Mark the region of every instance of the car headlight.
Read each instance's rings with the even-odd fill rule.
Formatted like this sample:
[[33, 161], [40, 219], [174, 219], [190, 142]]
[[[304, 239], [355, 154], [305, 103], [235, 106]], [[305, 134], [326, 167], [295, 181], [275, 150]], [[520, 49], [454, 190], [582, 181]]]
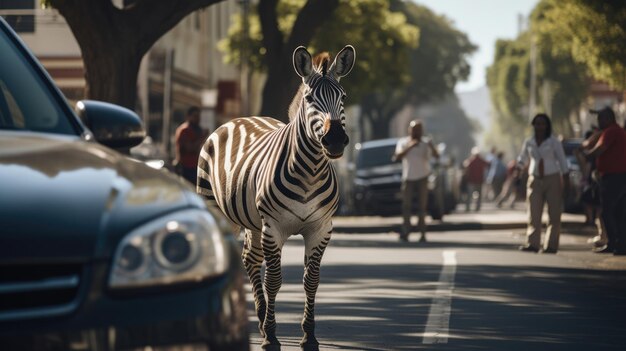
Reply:
[[199, 281], [222, 274], [226, 271], [229, 259], [224, 238], [212, 216], [204, 210], [187, 210], [167, 215], [144, 225], [129, 233], [120, 243], [115, 252], [109, 282], [110, 288], [128, 288], [175, 284], [177, 283]]

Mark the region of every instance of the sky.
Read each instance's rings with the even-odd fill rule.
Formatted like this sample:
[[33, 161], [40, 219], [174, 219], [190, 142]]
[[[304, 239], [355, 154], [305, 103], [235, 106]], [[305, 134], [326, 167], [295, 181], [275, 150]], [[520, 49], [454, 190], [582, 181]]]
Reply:
[[462, 82], [456, 85], [456, 92], [465, 92], [474, 90], [486, 84], [485, 78], [486, 68], [493, 62], [495, 43], [497, 39], [511, 39], [517, 36], [518, 30], [518, 14], [528, 15], [539, 0], [417, 0], [413, 1], [426, 6], [438, 14], [442, 14], [451, 20], [457, 28], [467, 33], [471, 41], [480, 48], [470, 57], [469, 61], [471, 65], [471, 75], [467, 82]]

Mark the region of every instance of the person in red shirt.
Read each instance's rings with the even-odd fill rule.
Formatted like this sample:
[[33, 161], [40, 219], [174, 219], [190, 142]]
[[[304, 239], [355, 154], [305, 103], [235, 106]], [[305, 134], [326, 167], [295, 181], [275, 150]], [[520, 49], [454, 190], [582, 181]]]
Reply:
[[485, 173], [491, 163], [484, 160], [480, 155], [478, 148], [473, 148], [471, 157], [464, 161], [465, 173], [467, 185], [466, 211], [469, 212], [472, 199], [474, 192], [478, 192], [478, 196], [476, 206], [476, 211], [479, 211], [481, 206], [482, 192], [482, 187], [485, 177]]
[[596, 252], [614, 253], [616, 255], [626, 255], [626, 218], [625, 214], [626, 204], [626, 131], [617, 124], [614, 112], [609, 106], [597, 111], [590, 111], [597, 114], [597, 120], [602, 132], [595, 146], [586, 152], [587, 157], [591, 158], [595, 157], [597, 169], [601, 177], [600, 184], [602, 215], [606, 229], [608, 244], [604, 249]]
[[200, 127], [200, 108], [193, 106], [188, 109], [186, 116], [186, 121], [179, 126], [175, 132], [176, 148], [176, 158], [175, 163], [180, 175], [194, 185], [196, 185], [198, 158], [202, 147], [207, 137], [207, 132]]

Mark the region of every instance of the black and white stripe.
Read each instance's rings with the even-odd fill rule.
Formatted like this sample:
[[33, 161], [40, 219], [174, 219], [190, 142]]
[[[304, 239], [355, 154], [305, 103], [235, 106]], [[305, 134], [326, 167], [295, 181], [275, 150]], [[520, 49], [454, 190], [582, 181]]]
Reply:
[[[290, 235], [302, 234], [305, 242], [305, 265], [304, 282], [306, 301], [302, 326], [304, 333], [303, 348], [314, 350], [318, 348], [314, 333], [314, 303], [319, 280], [319, 269], [322, 256], [331, 236], [332, 228], [331, 218], [338, 206], [338, 191], [337, 176], [321, 142], [327, 120], [338, 120], [345, 126], [343, 103], [345, 93], [338, 80], [347, 74], [345, 60], [342, 71], [336, 72], [337, 59], [345, 57], [340, 54], [328, 70], [328, 57], [313, 67], [307, 51], [300, 47], [293, 55], [303, 60], [306, 75], [296, 69], [303, 78], [303, 83], [293, 102], [298, 106], [288, 125], [268, 117], [239, 118], [221, 126], [210, 136], [203, 147], [199, 158], [197, 192], [205, 196], [210, 204], [219, 207], [229, 219], [246, 229], [242, 258], [251, 283], [265, 349], [278, 349], [280, 345], [275, 334], [276, 325], [274, 313], [275, 299], [282, 282], [280, 262], [282, 246]], [[350, 59], [354, 60], [354, 49], [350, 46], [345, 48]], [[261, 278], [262, 261], [266, 262], [265, 276]]]

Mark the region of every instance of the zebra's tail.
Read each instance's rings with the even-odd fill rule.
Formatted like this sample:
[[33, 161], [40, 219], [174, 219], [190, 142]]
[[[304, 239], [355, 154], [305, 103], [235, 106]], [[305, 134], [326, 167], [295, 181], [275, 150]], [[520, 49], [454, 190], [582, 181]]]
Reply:
[[205, 150], [204, 146], [201, 151], [198, 163], [197, 174], [196, 192], [205, 198], [207, 203], [207, 206], [211, 207], [218, 208], [218, 206], [214, 194], [211, 183], [210, 168], [210, 156]]

